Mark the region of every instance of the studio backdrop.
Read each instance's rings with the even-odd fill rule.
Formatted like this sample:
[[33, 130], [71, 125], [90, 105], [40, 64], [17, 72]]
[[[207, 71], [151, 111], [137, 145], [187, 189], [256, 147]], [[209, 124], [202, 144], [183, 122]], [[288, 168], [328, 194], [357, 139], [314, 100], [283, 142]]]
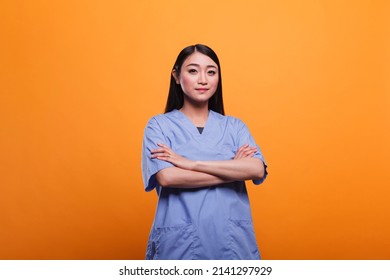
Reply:
[[157, 201], [156, 192], [145, 193], [141, 178], [141, 150], [143, 131], [148, 118], [163, 112], [168, 92], [170, 73], [178, 52], [186, 46], [197, 43], [209, 45], [218, 53], [221, 63], [226, 114], [236, 116], [245, 122], [262, 150], [269, 166], [269, 176], [263, 185], [247, 184], [253, 213], [256, 236], [263, 259], [390, 259], [390, 185], [389, 158], [390, 104], [389, 1], [303, 0], [182, 1], [178, 0], [112, 1], [92, 0], [50, 1], [46, 0], [26, 1], [4, 0], [0, 4], [0, 259], [143, 259]]

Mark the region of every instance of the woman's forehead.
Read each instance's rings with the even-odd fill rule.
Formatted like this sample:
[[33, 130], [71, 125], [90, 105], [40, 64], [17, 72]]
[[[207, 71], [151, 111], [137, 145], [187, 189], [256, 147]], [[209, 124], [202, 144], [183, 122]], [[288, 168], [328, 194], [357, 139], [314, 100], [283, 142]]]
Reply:
[[192, 66], [209, 67], [213, 67], [218, 68], [217, 64], [208, 56], [203, 54], [199, 52], [194, 52], [194, 53], [187, 57], [183, 64], [184, 67]]

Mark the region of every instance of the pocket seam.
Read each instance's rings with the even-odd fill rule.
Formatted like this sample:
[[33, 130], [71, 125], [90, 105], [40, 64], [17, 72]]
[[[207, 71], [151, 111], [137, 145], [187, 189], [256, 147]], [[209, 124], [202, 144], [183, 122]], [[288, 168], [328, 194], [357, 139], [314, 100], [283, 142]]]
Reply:
[[183, 231], [189, 234], [189, 240], [191, 240], [189, 247], [192, 251], [188, 254], [194, 259], [195, 253], [195, 244], [194, 244], [197, 239], [195, 232], [195, 228], [193, 224], [194, 223], [184, 223], [182, 224], [174, 225], [166, 227], [156, 227], [155, 230], [155, 235], [152, 241], [155, 245], [155, 255], [154, 259], [158, 260], [160, 256], [160, 255], [159, 251], [161, 242], [160, 241], [160, 237], [170, 232], [174, 232]]
[[[234, 252], [232, 248], [234, 248], [233, 245], [238, 242], [234, 242], [233, 227], [245, 227], [247, 231], [249, 231], [252, 236], [254, 239], [254, 244], [256, 247], [256, 253], [255, 253], [258, 258], [260, 258], [260, 254], [258, 246], [256, 241], [254, 229], [252, 220], [246, 220], [232, 219], [228, 219], [229, 225], [229, 242], [228, 244], [231, 249], [229, 252], [232, 256]], [[249, 252], [252, 257], [254, 255], [253, 254]]]

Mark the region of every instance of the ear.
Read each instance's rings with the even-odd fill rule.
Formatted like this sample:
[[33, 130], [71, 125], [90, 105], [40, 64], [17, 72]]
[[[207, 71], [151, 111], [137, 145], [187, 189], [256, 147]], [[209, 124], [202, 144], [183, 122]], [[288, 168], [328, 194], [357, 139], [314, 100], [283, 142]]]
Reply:
[[176, 84], [180, 84], [179, 76], [176, 70], [174, 68], [172, 71], [172, 75], [176, 82]]

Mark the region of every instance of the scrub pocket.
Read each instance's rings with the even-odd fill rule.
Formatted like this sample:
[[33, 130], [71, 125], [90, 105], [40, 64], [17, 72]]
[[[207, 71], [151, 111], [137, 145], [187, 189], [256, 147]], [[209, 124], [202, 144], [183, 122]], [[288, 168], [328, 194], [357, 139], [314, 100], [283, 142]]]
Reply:
[[196, 232], [195, 227], [191, 224], [183, 224], [170, 227], [155, 228], [151, 235], [148, 245], [146, 259], [163, 260], [190, 260], [196, 258], [195, 250], [198, 239], [196, 236]]
[[226, 259], [243, 260], [260, 260], [260, 254], [257, 245], [254, 231], [253, 226], [253, 222], [250, 220], [232, 220], [231, 218], [228, 222], [228, 242], [229, 250], [228, 248]]

